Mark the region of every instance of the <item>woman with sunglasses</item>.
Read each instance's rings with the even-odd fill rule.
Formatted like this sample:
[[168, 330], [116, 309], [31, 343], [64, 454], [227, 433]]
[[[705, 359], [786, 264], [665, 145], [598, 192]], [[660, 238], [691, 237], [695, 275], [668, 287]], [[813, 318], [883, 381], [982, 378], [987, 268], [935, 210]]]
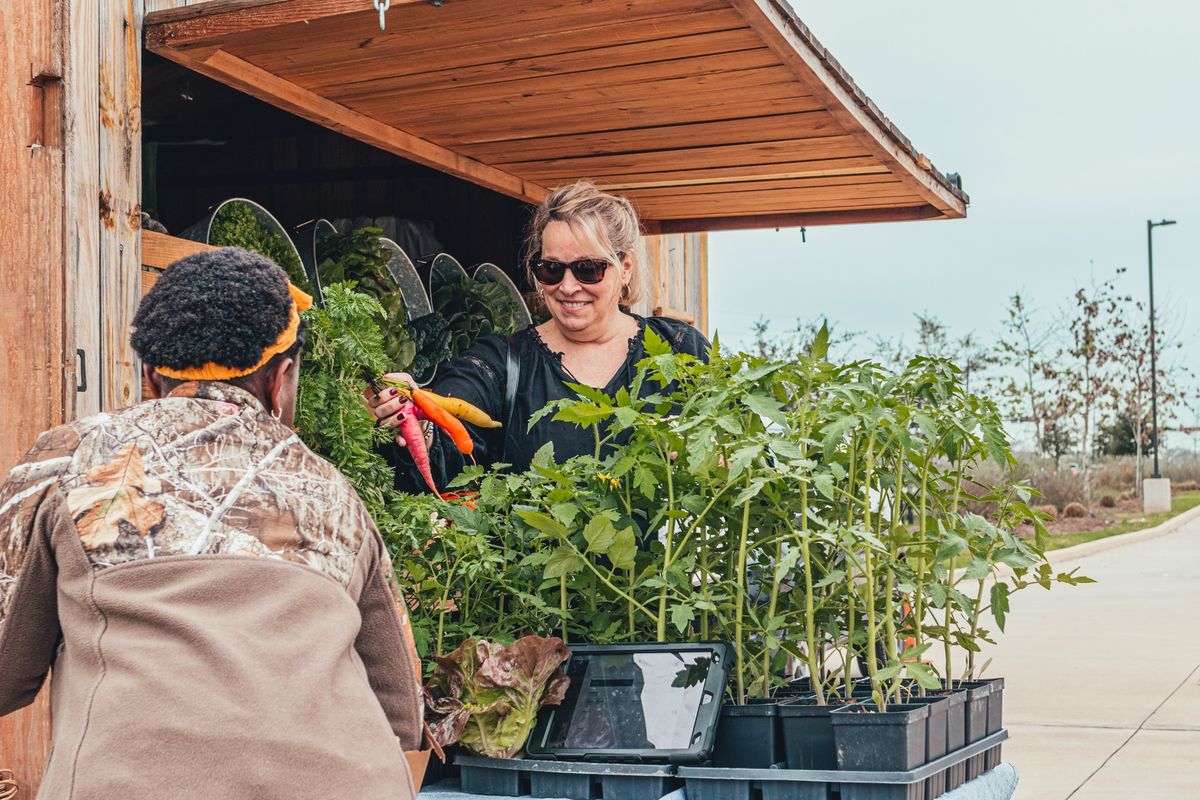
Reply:
[[[433, 391], [467, 400], [504, 424], [500, 430], [471, 429], [478, 464], [505, 463], [524, 471], [539, 448], [552, 442], [556, 461], [593, 451], [594, 434], [577, 426], [544, 418], [527, 430], [529, 416], [553, 400], [576, 396], [567, 383], [586, 384], [611, 394], [631, 385], [638, 363], [644, 356], [644, 331], [652, 330], [676, 351], [706, 358], [709, 342], [692, 326], [669, 318], [636, 316], [628, 310], [641, 294], [637, 256], [641, 249], [639, 220], [627, 199], [602, 192], [589, 182], [583, 181], [553, 190], [531, 220], [525, 260], [528, 277], [545, 303], [550, 320], [507, 337], [486, 336], [440, 372]], [[427, 428], [432, 470], [436, 485], [443, 486], [464, 467], [464, 459], [447, 436]], [[385, 454], [396, 469], [397, 486], [416, 493], [424, 485], [399, 436]], [[369, 401], [380, 425], [397, 426], [397, 413], [408, 401], [389, 389]], [[407, 374], [390, 376], [412, 382]]]

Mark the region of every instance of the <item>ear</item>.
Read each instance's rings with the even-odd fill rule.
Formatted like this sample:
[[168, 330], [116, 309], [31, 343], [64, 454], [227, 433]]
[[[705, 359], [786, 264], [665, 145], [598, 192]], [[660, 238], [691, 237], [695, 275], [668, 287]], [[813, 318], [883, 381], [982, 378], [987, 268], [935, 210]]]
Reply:
[[149, 386], [152, 399], [160, 399], [166, 395], [159, 381], [159, 376], [152, 366], [143, 363], [143, 375], [146, 382]]
[[296, 362], [290, 358], [283, 358], [272, 368], [270, 373], [267, 377], [267, 395], [270, 401], [269, 411], [276, 414], [283, 412], [286, 401], [287, 383], [287, 374]]
[[634, 266], [632, 255], [626, 252], [621, 261], [622, 273], [622, 283], [626, 285], [630, 283]]

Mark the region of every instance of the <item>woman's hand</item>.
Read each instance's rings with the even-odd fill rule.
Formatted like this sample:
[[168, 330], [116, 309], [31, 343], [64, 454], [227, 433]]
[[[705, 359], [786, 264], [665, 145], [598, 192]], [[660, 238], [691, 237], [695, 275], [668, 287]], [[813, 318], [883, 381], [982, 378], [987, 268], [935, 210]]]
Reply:
[[[400, 422], [398, 413], [404, 411], [415, 413], [416, 409], [412, 402], [400, 388], [386, 387], [377, 395], [371, 395], [369, 388], [364, 394], [369, 408], [381, 427], [396, 428]], [[402, 383], [414, 388], [417, 384], [408, 373], [388, 373], [382, 377], [392, 382]], [[433, 424], [427, 420], [422, 420], [421, 423], [427, 448], [431, 446], [433, 441]], [[402, 448], [408, 447], [402, 436], [398, 435], [394, 438], [398, 446]]]

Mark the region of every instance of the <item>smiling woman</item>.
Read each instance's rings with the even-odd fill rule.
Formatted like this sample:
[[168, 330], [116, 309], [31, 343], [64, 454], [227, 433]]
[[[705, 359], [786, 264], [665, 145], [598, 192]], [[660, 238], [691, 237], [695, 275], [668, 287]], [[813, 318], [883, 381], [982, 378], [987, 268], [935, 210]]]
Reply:
[[[663, 317], [639, 317], [628, 310], [641, 293], [638, 255], [642, 249], [639, 221], [629, 201], [583, 181], [554, 189], [538, 209], [530, 225], [525, 260], [531, 283], [537, 285], [551, 319], [507, 337], [493, 336], [481, 340], [443, 371], [434, 388], [438, 393], [467, 400], [504, 424], [497, 430], [472, 429], [473, 451], [478, 464], [505, 463], [524, 470], [539, 447], [552, 442], [557, 461], [593, 450], [595, 437], [589, 430], [544, 418], [529, 427], [528, 418], [550, 401], [575, 397], [571, 384], [583, 384], [613, 394], [631, 384], [637, 363], [645, 356], [644, 341], [647, 330], [666, 341], [674, 351], [705, 357], [709, 344], [691, 325]], [[442, 432], [431, 432], [427, 439], [434, 482], [440, 487], [459, 473], [466, 463], [461, 451]], [[386, 454], [396, 470], [398, 487], [417, 492], [424, 483], [400, 438]], [[409, 402], [402, 393], [390, 388], [370, 400], [373, 412], [383, 425], [397, 427]], [[412, 383], [408, 375], [397, 374], [389, 377]]]

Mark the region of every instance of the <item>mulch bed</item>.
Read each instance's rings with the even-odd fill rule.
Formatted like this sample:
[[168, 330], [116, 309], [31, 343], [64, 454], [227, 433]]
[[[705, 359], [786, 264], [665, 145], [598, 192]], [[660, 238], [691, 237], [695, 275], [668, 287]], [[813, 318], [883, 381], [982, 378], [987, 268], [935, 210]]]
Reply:
[[[1141, 516], [1141, 501], [1136, 499], [1118, 501], [1114, 508], [1106, 508], [1096, 505], [1093, 509], [1093, 516], [1073, 518], [1061, 517], [1046, 524], [1047, 530], [1051, 536], [1087, 532], [1103, 529], [1122, 521]], [[1029, 525], [1020, 525], [1016, 531], [1018, 536], [1029, 537], [1033, 535], [1033, 528]]]

